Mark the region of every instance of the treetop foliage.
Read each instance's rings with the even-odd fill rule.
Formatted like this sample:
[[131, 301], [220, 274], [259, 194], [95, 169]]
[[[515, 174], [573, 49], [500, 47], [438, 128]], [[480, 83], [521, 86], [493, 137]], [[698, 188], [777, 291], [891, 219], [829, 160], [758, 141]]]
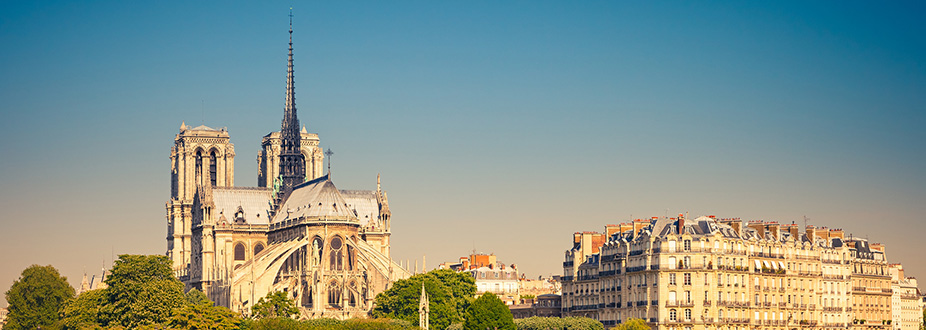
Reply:
[[243, 327], [252, 330], [421, 330], [416, 326], [412, 325], [406, 321], [393, 319], [351, 319], [342, 321], [328, 318], [307, 320], [296, 320], [288, 318], [264, 318], [257, 320], [247, 321]]
[[50, 326], [57, 321], [60, 313], [75, 294], [75, 290], [67, 283], [67, 279], [59, 274], [58, 270], [50, 265], [46, 266], [33, 265], [25, 269], [5, 294], [8, 305], [8, 313], [7, 323], [3, 328], [8, 329], [31, 329]]
[[256, 304], [252, 306], [252, 316], [256, 318], [281, 317], [289, 318], [299, 313], [299, 311], [294, 301], [288, 298], [286, 292], [281, 291], [269, 292], [265, 297], [260, 298]]
[[463, 320], [462, 316], [470, 302], [476, 290], [473, 278], [468, 273], [460, 273], [450, 270], [435, 270], [427, 273], [415, 275], [407, 279], [399, 280], [393, 283], [392, 287], [376, 296], [374, 309], [371, 313], [372, 317], [397, 319], [406, 321], [413, 325], [418, 326], [419, 317], [418, 310], [422, 284], [428, 295], [430, 314], [430, 329], [444, 329], [452, 323], [457, 323]]
[[637, 318], [630, 318], [630, 319], [622, 323], [617, 326], [611, 329], [624, 330], [651, 330], [650, 326], [644, 320]]
[[518, 330], [543, 330], [554, 329], [577, 330], [604, 330], [603, 324], [593, 319], [582, 317], [568, 317], [564, 318], [554, 317], [538, 317], [533, 317], [513, 320]]
[[465, 319], [463, 326], [463, 330], [482, 330], [486, 329], [505, 330], [514, 330], [516, 329], [511, 312], [505, 303], [494, 294], [490, 292], [486, 292], [481, 296], [471, 303], [465, 314]]

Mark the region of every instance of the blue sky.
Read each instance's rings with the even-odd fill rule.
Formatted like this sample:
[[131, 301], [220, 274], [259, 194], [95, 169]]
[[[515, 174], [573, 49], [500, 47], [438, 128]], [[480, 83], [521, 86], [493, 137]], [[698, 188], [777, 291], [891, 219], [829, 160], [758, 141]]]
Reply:
[[163, 253], [166, 249], [165, 203], [169, 192], [169, 149], [181, 122], [228, 128], [236, 148], [236, 185], [256, 186], [256, 158], [261, 136], [279, 128], [282, 115], [289, 6], [293, 6], [297, 105], [301, 121], [334, 151], [335, 182], [341, 189], [372, 189], [380, 172], [394, 211], [393, 252], [396, 259], [427, 258], [429, 267], [476, 250], [497, 254], [502, 262], [517, 263], [528, 276], [558, 274], [573, 231], [601, 230], [605, 224], [678, 213], [800, 223], [806, 214], [816, 226], [836, 227], [886, 244], [890, 262], [902, 262], [912, 275], [926, 273], [920, 235], [926, 228], [926, 62], [926, 24], [921, 3], [821, 2], [424, 2], [4, 2], [0, 3], [0, 185], [0, 239], [16, 253], [0, 253], [0, 289], [4, 290], [29, 264], [53, 264], [76, 285], [82, 272], [98, 273], [101, 263], [111, 264], [112, 253]]

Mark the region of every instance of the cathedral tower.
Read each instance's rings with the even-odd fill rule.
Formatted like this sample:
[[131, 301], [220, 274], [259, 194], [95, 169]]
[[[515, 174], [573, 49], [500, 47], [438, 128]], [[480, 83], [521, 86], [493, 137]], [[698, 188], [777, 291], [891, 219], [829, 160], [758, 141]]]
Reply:
[[167, 254], [172, 260], [174, 269], [184, 269], [190, 261], [193, 207], [193, 201], [198, 187], [230, 187], [234, 185], [234, 146], [229, 141], [229, 135], [226, 129], [215, 129], [202, 125], [191, 129], [183, 123], [172, 147], [170, 156], [171, 166], [171, 199], [166, 203], [168, 226], [167, 240], [168, 244]]

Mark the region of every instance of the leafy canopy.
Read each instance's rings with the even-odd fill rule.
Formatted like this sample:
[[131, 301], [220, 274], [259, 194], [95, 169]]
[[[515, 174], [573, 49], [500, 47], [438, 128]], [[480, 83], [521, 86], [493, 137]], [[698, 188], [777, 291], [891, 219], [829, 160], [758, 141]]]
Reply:
[[106, 281], [108, 288], [89, 291], [81, 294], [64, 308], [63, 317], [59, 324], [62, 329], [115, 328], [163, 328], [168, 325], [180, 328], [199, 329], [236, 329], [243, 322], [236, 314], [223, 307], [217, 307], [201, 292], [194, 290], [184, 294], [183, 284], [173, 276], [168, 258], [164, 256], [120, 255]]
[[25, 269], [5, 294], [8, 305], [8, 318], [4, 329], [32, 329], [49, 326], [58, 320], [59, 314], [67, 303], [74, 297], [75, 290], [67, 283], [67, 279], [59, 274], [58, 270], [51, 266], [33, 265]]
[[463, 325], [464, 330], [482, 330], [486, 329], [509, 330], [516, 330], [512, 315], [507, 305], [494, 294], [490, 292], [486, 292], [472, 303], [467, 310], [465, 316], [465, 321]]
[[160, 255], [120, 255], [119, 259], [115, 261], [111, 274], [104, 282], [108, 285], [107, 292], [107, 301], [101, 310], [103, 314], [101, 318], [105, 325], [111, 326], [120, 325], [124, 327], [132, 328], [149, 324], [163, 324], [170, 320], [173, 309], [182, 308], [186, 302], [183, 290], [183, 284], [173, 276], [170, 260], [166, 256]]
[[177, 310], [175, 310], [169, 322], [169, 326], [181, 329], [202, 329], [229, 330], [240, 329], [244, 321], [236, 316], [238, 315], [227, 308], [219, 306], [214, 306], [209, 302], [196, 304], [189, 304]]
[[620, 324], [616, 327], [611, 329], [624, 330], [651, 330], [650, 326], [643, 320], [638, 318], [630, 318], [630, 319]]
[[543, 330], [554, 329], [577, 330], [605, 330], [602, 324], [596, 320], [584, 317], [568, 317], [564, 318], [552, 317], [535, 317], [513, 320], [518, 330]]
[[435, 270], [424, 274], [419, 274], [406, 279], [396, 281], [389, 289], [379, 294], [375, 299], [375, 306], [371, 313], [372, 317], [397, 319], [406, 321], [415, 326], [419, 326], [419, 317], [418, 310], [422, 285], [423, 285], [428, 295], [430, 313], [429, 318], [431, 329], [444, 329], [452, 323], [458, 323], [463, 320], [462, 316], [471, 301], [476, 290], [473, 278], [468, 273], [460, 273], [450, 270]]
[[287, 318], [297, 314], [299, 311], [294, 302], [288, 298], [286, 292], [281, 291], [269, 292], [265, 297], [260, 298], [256, 304], [252, 308], [252, 314], [254, 318], [281, 317], [285, 317]]

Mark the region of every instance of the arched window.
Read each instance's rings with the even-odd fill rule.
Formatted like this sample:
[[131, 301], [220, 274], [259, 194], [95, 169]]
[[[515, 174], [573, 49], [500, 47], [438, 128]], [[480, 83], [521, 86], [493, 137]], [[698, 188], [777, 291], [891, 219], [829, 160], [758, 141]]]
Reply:
[[357, 304], [357, 286], [355, 282], [350, 283], [349, 298], [349, 305], [354, 308]]
[[677, 312], [675, 309], [671, 309], [669, 312], [669, 320], [675, 322], [673, 321], [677, 321]]
[[340, 307], [341, 299], [341, 293], [340, 288], [336, 282], [333, 281], [329, 283], [328, 290], [328, 302], [330, 306], [335, 307]]
[[312, 291], [312, 287], [307, 283], [303, 280], [303, 293], [301, 301], [301, 305], [305, 307], [312, 307], [313, 303]]
[[234, 248], [234, 257], [235, 261], [244, 261], [246, 258], [246, 250], [244, 244], [240, 243], [237, 243]]
[[329, 269], [334, 270], [343, 270], [343, 254], [341, 250], [343, 243], [340, 237], [335, 236], [330, 242], [330, 248], [331, 250], [329, 264]]
[[215, 151], [212, 151], [210, 157], [210, 177], [212, 187], [217, 185], [217, 159]]
[[265, 247], [264, 247], [263, 243], [257, 243], [254, 248], [254, 255], [256, 255], [260, 253]]

